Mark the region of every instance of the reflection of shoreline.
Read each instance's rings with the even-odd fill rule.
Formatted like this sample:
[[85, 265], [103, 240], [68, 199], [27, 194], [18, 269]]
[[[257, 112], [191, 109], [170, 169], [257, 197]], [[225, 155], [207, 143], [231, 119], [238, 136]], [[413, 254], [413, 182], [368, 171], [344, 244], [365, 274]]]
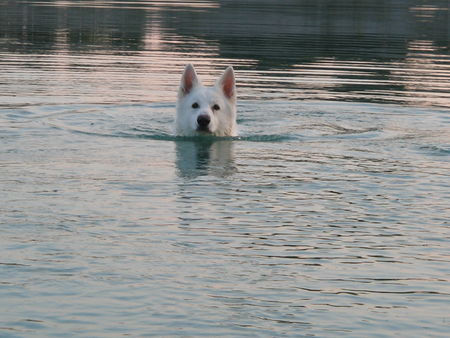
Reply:
[[176, 163], [178, 175], [185, 178], [193, 178], [205, 175], [212, 175], [220, 177], [225, 177], [233, 175], [236, 171], [234, 160], [233, 141], [229, 140], [200, 140], [180, 141], [176, 142]]
[[166, 102], [174, 99], [181, 72], [187, 62], [194, 62], [206, 80], [212, 82], [217, 73], [211, 69], [222, 68], [225, 63], [235, 65], [239, 72], [238, 77], [240, 99], [269, 99], [351, 101], [445, 107], [449, 108], [448, 63], [448, 6], [443, 6], [441, 0], [429, 0], [425, 6], [420, 0], [396, 1], [392, 2], [371, 0], [349, 3], [343, 0], [326, 0], [314, 2], [307, 0], [247, 0], [211, 0], [199, 2], [147, 1], [138, 4], [119, 0], [102, 1], [94, 3], [56, 0], [0, 1], [0, 44], [2, 71], [9, 74], [8, 83], [0, 87], [7, 104], [32, 100], [37, 104], [51, 104], [57, 96], [63, 103], [88, 102]]
[[[0, 8], [0, 33], [7, 43], [4, 47], [13, 51], [33, 52], [33, 45], [40, 46], [35, 51], [50, 50], [59, 50], [62, 31], [65, 44], [62, 48], [70, 50], [86, 49], [87, 45], [97, 50], [123, 50], [136, 51], [151, 48], [161, 49], [161, 44], [170, 41], [165, 50], [184, 37], [198, 38], [203, 46], [220, 45], [220, 57], [240, 58], [247, 57], [267, 64], [269, 68], [278, 66], [276, 61], [284, 63], [288, 60], [284, 56], [288, 50], [293, 55], [311, 56], [311, 59], [336, 56], [336, 51], [349, 50], [361, 56], [361, 45], [369, 47], [369, 56], [404, 58], [408, 53], [408, 41], [421, 40], [432, 41], [433, 45], [444, 48], [448, 48], [448, 36], [445, 29], [448, 21], [448, 8], [430, 5], [431, 11], [418, 5], [418, 0], [407, 0], [400, 6], [372, 1], [356, 3], [351, 6], [344, 6], [345, 0], [330, 0], [313, 4], [309, 1], [287, 0], [275, 5], [272, 0], [251, 0], [246, 6], [237, 0], [217, 1], [201, 2], [184, 2], [160, 4], [156, 7], [151, 1], [145, 6], [123, 6], [123, 2], [111, 1], [109, 5], [101, 6], [78, 5], [72, 6], [67, 2], [51, 1], [45, 4], [39, 1], [19, 2], [10, 2]], [[198, 43], [193, 43], [191, 51], [198, 51]], [[157, 9], [157, 15], [148, 15], [148, 11]], [[282, 18], [282, 24], [271, 25], [267, 22], [279, 22]], [[250, 9], [258, 7], [258, 16]], [[293, 57], [292, 63], [298, 63], [298, 57]], [[395, 45], [395, 53], [388, 53]], [[306, 47], [312, 50], [310, 54], [305, 51]], [[273, 50], [285, 52], [280, 55]], [[295, 36], [295, 44], [291, 36]]]

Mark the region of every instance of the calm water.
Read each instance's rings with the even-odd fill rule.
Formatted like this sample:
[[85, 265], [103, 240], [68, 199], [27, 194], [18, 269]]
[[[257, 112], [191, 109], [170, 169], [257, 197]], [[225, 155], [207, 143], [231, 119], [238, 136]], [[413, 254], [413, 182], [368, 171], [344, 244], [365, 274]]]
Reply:
[[[117, 1], [25, 0], [0, 3], [0, 337], [123, 336], [360, 336], [446, 337], [450, 331], [450, 56], [449, 48], [450, 10], [448, 1], [394, 0], [388, 1], [294, 0]], [[194, 63], [203, 81], [211, 84], [229, 63], [235, 66], [238, 82], [240, 138], [231, 139], [179, 139], [172, 134], [176, 91], [185, 63]]]

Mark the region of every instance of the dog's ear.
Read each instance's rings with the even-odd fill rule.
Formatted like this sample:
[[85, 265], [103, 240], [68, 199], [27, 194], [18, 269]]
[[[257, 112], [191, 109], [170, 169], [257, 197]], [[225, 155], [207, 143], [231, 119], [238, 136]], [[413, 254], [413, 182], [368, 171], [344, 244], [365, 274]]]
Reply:
[[229, 66], [222, 75], [217, 82], [217, 84], [222, 90], [225, 95], [228, 99], [233, 99], [233, 101], [236, 97], [235, 78], [233, 67]]
[[179, 93], [180, 96], [184, 96], [190, 93], [192, 89], [200, 84], [200, 83], [193, 65], [192, 64], [188, 64], [185, 68], [184, 72], [182, 76]]

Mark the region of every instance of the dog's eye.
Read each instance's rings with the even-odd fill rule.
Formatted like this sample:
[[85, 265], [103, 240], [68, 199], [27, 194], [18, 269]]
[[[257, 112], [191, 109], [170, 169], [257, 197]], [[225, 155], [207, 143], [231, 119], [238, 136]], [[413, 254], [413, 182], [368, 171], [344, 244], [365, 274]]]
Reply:
[[199, 108], [199, 104], [196, 102], [192, 104], [192, 108], [196, 109]]
[[218, 104], [214, 104], [212, 108], [214, 109], [212, 110], [220, 110], [220, 106]]

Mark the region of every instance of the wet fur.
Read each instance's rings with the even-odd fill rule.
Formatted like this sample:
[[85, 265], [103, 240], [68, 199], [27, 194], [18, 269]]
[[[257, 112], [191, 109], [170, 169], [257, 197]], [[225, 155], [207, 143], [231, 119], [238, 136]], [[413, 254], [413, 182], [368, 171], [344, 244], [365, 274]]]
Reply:
[[[223, 74], [212, 87], [206, 87], [202, 85], [192, 65], [188, 64], [183, 73], [178, 93], [177, 110], [175, 123], [177, 135], [184, 136], [210, 135], [213, 136], [237, 136], [236, 111], [236, 93], [234, 72], [232, 67], [228, 67]], [[199, 116], [211, 119], [207, 127], [199, 125]]]

